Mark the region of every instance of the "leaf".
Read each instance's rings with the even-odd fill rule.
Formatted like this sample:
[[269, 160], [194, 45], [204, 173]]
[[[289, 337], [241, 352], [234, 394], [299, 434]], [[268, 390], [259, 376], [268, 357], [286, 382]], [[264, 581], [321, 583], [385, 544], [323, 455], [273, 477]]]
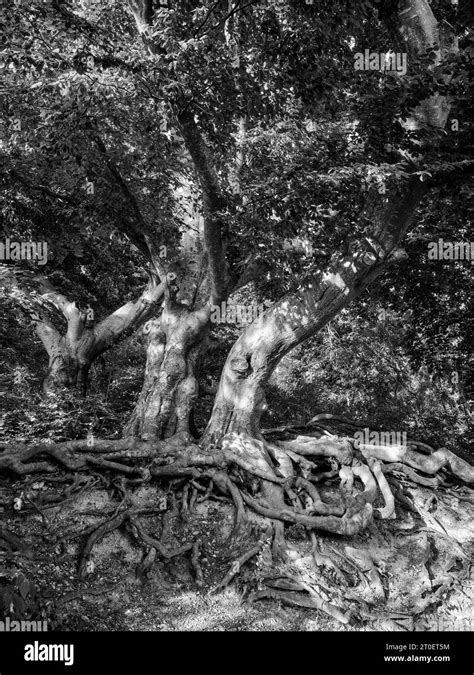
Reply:
[[17, 579], [17, 586], [20, 594], [23, 599], [26, 599], [27, 596], [30, 591], [30, 583], [26, 578], [25, 576], [21, 574]]
[[12, 600], [12, 602], [16, 616], [21, 617], [25, 615], [26, 607], [26, 605], [23, 599], [19, 596], [20, 595], [14, 594]]

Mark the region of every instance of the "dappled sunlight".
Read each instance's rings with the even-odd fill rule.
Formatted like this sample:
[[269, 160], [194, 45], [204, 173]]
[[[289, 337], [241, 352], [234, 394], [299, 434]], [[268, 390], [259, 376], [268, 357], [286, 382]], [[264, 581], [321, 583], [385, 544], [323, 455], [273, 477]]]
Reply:
[[[15, 1], [1, 14], [4, 104], [0, 111], [2, 170], [0, 262], [0, 401], [5, 410], [0, 422], [0, 636], [6, 618], [45, 619], [53, 631], [367, 631], [415, 631], [443, 616], [468, 618], [472, 597], [473, 499], [474, 469], [469, 441], [473, 397], [470, 324], [472, 256], [470, 198], [472, 128], [468, 96], [470, 43], [463, 3], [416, 0], [352, 3], [309, 0], [233, 3], [205, 0]], [[151, 650], [138, 651], [143, 664], [156, 661], [158, 640], [150, 636]], [[351, 656], [337, 636], [335, 651], [322, 641], [324, 653]], [[377, 650], [362, 653], [366, 666]]]

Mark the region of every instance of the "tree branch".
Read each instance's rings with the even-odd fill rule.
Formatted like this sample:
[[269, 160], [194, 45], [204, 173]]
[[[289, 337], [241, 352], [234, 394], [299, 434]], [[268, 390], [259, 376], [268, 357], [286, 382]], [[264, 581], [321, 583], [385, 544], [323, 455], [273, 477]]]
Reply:
[[123, 337], [131, 329], [136, 328], [149, 318], [153, 310], [162, 298], [164, 291], [164, 283], [157, 284], [153, 276], [140, 297], [135, 301], [128, 302], [108, 316], [94, 328], [95, 345], [94, 346], [94, 357], [104, 352]]
[[20, 174], [14, 169], [11, 169], [6, 172], [6, 176], [10, 176], [23, 185], [32, 191], [41, 192], [54, 199], [56, 199], [73, 205], [77, 205], [77, 201], [70, 195], [62, 194], [51, 189], [46, 186], [42, 185], [35, 185], [28, 181], [25, 177]]
[[151, 231], [142, 214], [136, 198], [126, 182], [118, 168], [111, 159], [108, 153], [105, 145], [101, 138], [96, 134], [94, 134], [94, 140], [111, 174], [112, 174], [127, 202], [131, 207], [137, 226], [129, 222], [126, 233], [137, 247], [149, 260], [154, 258], [150, 250], [147, 239], [151, 236]]
[[198, 177], [200, 182], [203, 196], [204, 218], [204, 247], [206, 252], [211, 286], [211, 304], [218, 304], [225, 295], [228, 283], [228, 276], [223, 237], [224, 226], [221, 219], [220, 212], [225, 204], [221, 194], [218, 179], [209, 150], [206, 144], [190, 110], [186, 107], [177, 114], [178, 120], [187, 149], [190, 154]]
[[[215, 304], [219, 303], [226, 293], [227, 285], [227, 269], [223, 239], [223, 224], [221, 219], [220, 212], [224, 204], [214, 163], [211, 153], [197, 125], [193, 114], [189, 108], [189, 102], [185, 103], [178, 94], [174, 102], [179, 109], [177, 113], [177, 118], [186, 147], [190, 155], [202, 189], [204, 213], [204, 246], [207, 256], [211, 290], [211, 303]], [[138, 30], [148, 50], [156, 54], [156, 50], [149, 40], [148, 35], [153, 19], [151, 0], [129, 0], [129, 5], [136, 22]]]

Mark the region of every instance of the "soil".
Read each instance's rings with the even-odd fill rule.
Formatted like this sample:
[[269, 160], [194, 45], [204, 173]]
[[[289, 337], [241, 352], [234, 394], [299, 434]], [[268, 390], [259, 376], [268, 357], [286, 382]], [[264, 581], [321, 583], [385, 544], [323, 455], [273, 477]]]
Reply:
[[[42, 477], [18, 481], [0, 480], [0, 497], [3, 526], [30, 544], [30, 551], [8, 551], [0, 545], [0, 579], [7, 580], [22, 572], [35, 586], [38, 599], [28, 598], [25, 618], [46, 617], [50, 630], [91, 631], [279, 631], [472, 630], [474, 508], [471, 491], [458, 485], [435, 490], [412, 486], [408, 489], [419, 514], [397, 509], [397, 519], [386, 521], [376, 520], [371, 529], [353, 538], [322, 535], [317, 538], [323, 554], [330, 555], [344, 573], [345, 585], [329, 568], [316, 566], [304, 527], [296, 526], [287, 529], [288, 562], [268, 570], [268, 550], [264, 549], [243, 566], [230, 586], [219, 591], [215, 590], [237, 556], [252, 547], [253, 541], [240, 541], [240, 550], [229, 544], [235, 514], [231, 504], [211, 498], [197, 504], [194, 513], [175, 514], [162, 541], [170, 550], [199, 539], [203, 586], [198, 586], [189, 551], [169, 561], [158, 559], [142, 577], [136, 573], [147, 552], [125, 529], [106, 534], [92, 549], [85, 578], [78, 577], [78, 560], [87, 537], [83, 536], [59, 543], [61, 537], [100, 524], [113, 513], [110, 490], [99, 484], [78, 486], [78, 492], [60, 506], [47, 506], [46, 501], [61, 496], [64, 485]], [[285, 576], [300, 579], [317, 590], [321, 597], [344, 609], [358, 607], [348, 624], [342, 624], [320, 610], [286, 606], [274, 598], [251, 601], [256, 592], [268, 587], [264, 581]], [[156, 506], [165, 497], [170, 508], [170, 494], [155, 486], [141, 486], [132, 493], [133, 506], [156, 511], [139, 517], [145, 531], [159, 540], [162, 535], [163, 513]], [[356, 562], [363, 555], [369, 557], [381, 586], [373, 582], [372, 573]], [[251, 517], [254, 535], [262, 531], [260, 517]], [[22, 498], [20, 510], [14, 510], [14, 499]]]

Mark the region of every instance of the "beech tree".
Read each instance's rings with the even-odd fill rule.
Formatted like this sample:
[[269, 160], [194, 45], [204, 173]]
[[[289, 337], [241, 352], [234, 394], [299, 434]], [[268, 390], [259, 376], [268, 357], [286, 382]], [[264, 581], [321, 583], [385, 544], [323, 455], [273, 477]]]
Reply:
[[[138, 300], [128, 302], [97, 324], [94, 320], [94, 311], [90, 307], [80, 306], [53, 287], [48, 279], [25, 273], [14, 273], [5, 266], [3, 273], [3, 285], [8, 294], [30, 319], [48, 355], [48, 370], [43, 382], [43, 392], [52, 393], [62, 387], [77, 387], [82, 394], [86, 395], [89, 371], [93, 361], [126, 335], [145, 321], [161, 298], [163, 289], [154, 276], [150, 276], [150, 282]], [[65, 324], [63, 334], [60, 329], [61, 324]], [[18, 279], [23, 277], [23, 283], [18, 283]]]
[[[73, 197], [85, 177], [94, 184], [95, 198], [87, 201], [91, 219], [78, 235], [85, 241], [110, 204], [106, 220], [122, 232], [150, 270], [150, 284], [137, 301], [128, 303], [93, 328], [88, 328], [84, 312], [44, 280], [39, 295], [68, 319], [65, 338], [42, 316], [34, 320], [50, 358], [50, 379], [73, 366], [75, 378], [84, 383], [90, 362], [130, 327], [146, 321], [146, 368], [142, 389], [121, 440], [74, 441], [3, 450], [0, 467], [20, 474], [46, 469], [51, 458], [76, 471], [93, 465], [133, 476], [138, 480], [173, 476], [206, 477], [234, 501], [240, 533], [249, 508], [266, 518], [272, 529], [273, 553], [285, 556], [284, 525], [299, 523], [309, 530], [351, 535], [369, 526], [375, 516], [393, 518], [396, 503], [386, 476], [392, 463], [412, 477], [421, 472], [433, 478], [443, 467], [469, 485], [474, 481], [473, 467], [443, 447], [426, 455], [421, 444], [355, 446], [349, 437], [300, 435], [284, 440], [261, 432], [267, 381], [283, 357], [317, 333], [405, 257], [403, 246], [432, 190], [463, 182], [474, 167], [449, 122], [464, 115], [465, 28], [454, 21], [450, 5], [420, 0], [365, 2], [354, 8], [347, 2], [194, 3], [187, 0], [131, 0], [121, 3], [61, 3], [54, 0], [14, 9], [4, 21], [21, 45], [23, 61], [12, 50], [7, 78], [18, 99], [9, 102], [13, 122], [28, 103], [20, 100], [18, 81], [44, 96], [43, 127], [38, 123], [8, 140], [6, 176], [13, 180], [16, 163], [29, 143], [38, 155], [29, 160], [38, 180], [60, 198]], [[191, 423], [202, 359], [208, 348], [213, 308], [231, 300], [250, 283], [270, 306], [242, 331], [225, 360], [208, 425], [198, 439]], [[331, 503], [322, 502], [313, 480], [321, 458], [331, 458], [337, 467], [341, 494]], [[65, 144], [73, 174], [58, 171], [49, 180], [40, 159]], [[380, 69], [380, 55], [390, 51], [407, 55], [408, 74]], [[354, 69], [354, 57], [377, 44], [378, 68], [367, 72]], [[372, 505], [380, 493], [385, 504], [377, 510]], [[135, 516], [129, 514], [137, 531], [146, 539]], [[54, 87], [66, 89], [58, 103]]]

